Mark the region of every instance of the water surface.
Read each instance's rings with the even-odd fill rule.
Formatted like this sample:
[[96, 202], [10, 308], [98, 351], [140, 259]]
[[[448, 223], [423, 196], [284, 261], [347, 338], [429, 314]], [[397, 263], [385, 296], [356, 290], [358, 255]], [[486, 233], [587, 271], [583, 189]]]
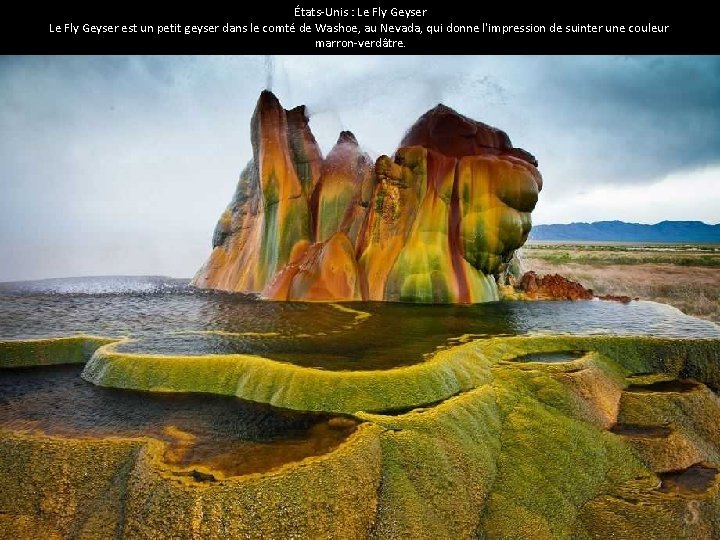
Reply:
[[[304, 366], [333, 370], [386, 369], [421, 362], [437, 350], [474, 339], [536, 333], [611, 334], [681, 337], [720, 337], [720, 328], [712, 323], [689, 317], [669, 306], [647, 302], [500, 302], [472, 306], [371, 303], [321, 304], [261, 301], [250, 295], [194, 290], [182, 280], [139, 278], [91, 278], [0, 284], [0, 340], [67, 336], [83, 333], [112, 337], [129, 336], [133, 341], [121, 344], [120, 350], [149, 353], [186, 354], [251, 353]], [[153, 437], [166, 443], [163, 460], [198, 482], [212, 482], [223, 476], [269, 471], [283, 464], [332, 451], [356, 429], [356, 422], [342, 417], [294, 412], [223, 396], [144, 393], [97, 387], [80, 379], [81, 365], [0, 370], [0, 428], [72, 437]], [[557, 362], [573, 360], [582, 352], [560, 351], [520, 357], [521, 361]], [[635, 391], [682, 391], [686, 389], [654, 385]], [[637, 435], [638, 428], [625, 426], [620, 433]], [[705, 480], [709, 473], [701, 469], [690, 473]], [[666, 484], [686, 481], [668, 477]], [[399, 415], [407, 410], [387, 411]]]
[[573, 350], [566, 351], [559, 351], [547, 352], [531, 353], [513, 358], [512, 361], [517, 362], [557, 363], [562, 363], [571, 362], [580, 358], [587, 354], [587, 351]]
[[[184, 468], [205, 467], [229, 476], [271, 470], [285, 463], [297, 461], [309, 456], [324, 454], [337, 446], [354, 431], [357, 422], [344, 418], [321, 414], [290, 411], [226, 396], [191, 394], [148, 393], [98, 387], [79, 378], [82, 366], [68, 365], [0, 370], [0, 429], [43, 433], [57, 436], [80, 437], [151, 437], [167, 443], [163, 458], [166, 463]], [[196, 480], [212, 480], [196, 473]]]
[[702, 494], [709, 490], [715, 482], [719, 470], [714, 466], [703, 463], [698, 463], [686, 469], [657, 474], [661, 481], [661, 485], [659, 491], [666, 493], [679, 493], [691, 495], [697, 495]]
[[136, 340], [121, 347], [125, 351], [170, 354], [243, 353], [256, 354], [300, 365], [335, 370], [385, 369], [419, 362], [438, 349], [469, 339], [480, 339], [493, 336], [547, 333], [647, 335], [670, 337], [720, 337], [720, 327], [711, 322], [689, 317], [672, 307], [650, 302], [619, 303], [602, 301], [577, 301], [497, 302], [470, 306], [399, 304], [366, 302], [335, 304], [261, 301], [250, 295], [197, 290], [189, 287], [183, 281], [158, 278], [121, 278], [94, 278], [90, 280], [55, 280], [17, 284], [0, 284], [0, 339], [29, 338], [87, 333], [106, 336], [129, 336]]

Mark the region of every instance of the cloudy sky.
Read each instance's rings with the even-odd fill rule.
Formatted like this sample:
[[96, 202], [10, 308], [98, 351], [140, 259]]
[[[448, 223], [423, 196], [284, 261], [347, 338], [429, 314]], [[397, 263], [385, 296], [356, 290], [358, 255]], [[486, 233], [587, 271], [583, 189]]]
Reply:
[[326, 153], [342, 129], [351, 129], [372, 156], [392, 152], [408, 126], [424, 111], [440, 102], [507, 131], [515, 144], [536, 154], [546, 183], [532, 221], [537, 224], [618, 219], [649, 224], [667, 219], [720, 223], [720, 57], [480, 57], [258, 57], [82, 57], [0, 57], [0, 281], [83, 275], [152, 274], [190, 277], [208, 255], [214, 224], [233, 193], [238, 174], [251, 155], [248, 124], [258, 93], [269, 83], [287, 109], [305, 102], [311, 114], [311, 127]]

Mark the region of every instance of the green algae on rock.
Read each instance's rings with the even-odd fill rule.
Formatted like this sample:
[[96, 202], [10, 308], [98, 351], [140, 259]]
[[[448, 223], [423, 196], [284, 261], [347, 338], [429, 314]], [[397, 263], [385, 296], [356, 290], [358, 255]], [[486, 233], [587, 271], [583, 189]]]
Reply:
[[[344, 538], [698, 538], [719, 536], [720, 487], [715, 474], [684, 490], [680, 481], [669, 488], [668, 473], [682, 478], [718, 466], [717, 408], [705, 406], [718, 400], [705, 385], [713, 387], [717, 381], [719, 340], [672, 340], [655, 338], [532, 336], [478, 340], [444, 352], [450, 356], [425, 368], [448, 371], [454, 354], [467, 374], [467, 390], [433, 405], [394, 415], [353, 411], [362, 425], [331, 453], [290, 464], [271, 472], [204, 481], [211, 468], [195, 476], [179, 476], [161, 460], [161, 443], [153, 440], [102, 440], [103, 441], [4, 432], [0, 439], [0, 523], [14, 537], [31, 534], [62, 537], [82, 531], [89, 537], [121, 533], [135, 538], [159, 537], [171, 530], [177, 537], [343, 537]], [[665, 450], [663, 437], [656, 438], [657, 448], [639, 448], [631, 433], [609, 429], [617, 423], [668, 426], [696, 452], [691, 455]], [[566, 362], [540, 363], [514, 360], [536, 352], [589, 351]], [[679, 393], [673, 385], [656, 386], [657, 381], [700, 375], [694, 378], [694, 390]], [[215, 377], [230, 389], [238, 381], [229, 365], [220, 364]], [[309, 370], [302, 382], [305, 394], [316, 392], [321, 370]], [[174, 364], [170, 358], [149, 359], [153, 369], [163, 362], [179, 370], [189, 365], [190, 359]], [[308, 403], [300, 387], [283, 398]], [[107, 463], [106, 471], [85, 479], [97, 462]], [[293, 378], [270, 377], [269, 386], [287, 384]], [[643, 385], [663, 391], [634, 391], [629, 387]], [[354, 372], [337, 372], [335, 376], [353, 379]], [[135, 374], [137, 382], [158, 383]], [[107, 510], [92, 512], [101, 503]], [[40, 492], [33, 485], [48, 485]]]
[[163, 444], [153, 439], [78, 439], [0, 432], [0, 514], [0, 538], [117, 538], [238, 538], [336, 537], [367, 538], [377, 507], [377, 492], [380, 481], [380, 452], [376, 428], [367, 425], [331, 454], [305, 459], [300, 466], [290, 466], [270, 473], [234, 477], [214, 482], [204, 482], [175, 474], [162, 463]]
[[[595, 350], [613, 359], [624, 369], [634, 372], [644, 369], [676, 373], [707, 370], [707, 378], [701, 379], [714, 389], [720, 377], [720, 353], [717, 349], [717, 340], [688, 340], [599, 336], [583, 337], [567, 336], [513, 337], [484, 340], [439, 351], [427, 360], [413, 365], [378, 371], [329, 371], [298, 366], [250, 354], [168, 355], [118, 352], [118, 344], [109, 344], [97, 350], [83, 372], [85, 379], [98, 385], [148, 391], [183, 392], [202, 392], [229, 395], [291, 409], [340, 413], [404, 408], [433, 403], [486, 383], [490, 379], [489, 370], [494, 363], [533, 353], [554, 353], [558, 351]], [[717, 367], [711, 369], [713, 359], [717, 360]]]
[[85, 363], [89, 360], [95, 351], [101, 346], [115, 342], [117, 339], [86, 335], [79, 335], [75, 336], [51, 338], [6, 340], [0, 340], [0, 368], [28, 367], [42, 365]]
[[409, 407], [436, 402], [489, 381], [489, 365], [481, 360], [471, 348], [440, 351], [430, 361], [383, 371], [330, 371], [293, 365], [254, 355], [239, 354], [227, 355], [178, 356], [118, 352], [118, 344], [109, 344], [96, 352], [83, 371], [83, 378], [101, 386], [150, 391], [177, 392], [199, 392], [229, 395], [295, 410], [342, 413], [354, 413], [361, 410], [380, 410]]

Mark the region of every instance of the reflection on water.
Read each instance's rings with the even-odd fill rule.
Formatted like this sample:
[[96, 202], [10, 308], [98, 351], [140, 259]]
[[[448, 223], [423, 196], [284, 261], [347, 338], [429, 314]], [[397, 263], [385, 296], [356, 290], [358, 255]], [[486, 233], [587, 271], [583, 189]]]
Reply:
[[632, 384], [625, 389], [626, 392], [641, 393], [651, 393], [656, 392], [661, 393], [665, 393], [669, 392], [674, 393], [685, 393], [699, 390], [703, 387], [698, 383], [692, 380], [676, 379], [670, 380], [660, 381], [647, 384]]
[[[672, 307], [648, 302], [619, 303], [596, 301], [499, 302], [471, 306], [374, 303], [321, 304], [260, 301], [248, 295], [195, 290], [172, 281], [166, 285], [152, 281], [152, 287], [141, 283], [130, 289], [126, 278], [120, 288], [112, 284], [94, 284], [99, 291], [118, 290], [123, 292], [91, 294], [88, 284], [73, 286], [72, 280], [64, 280], [62, 289], [4, 284], [0, 288], [0, 338], [57, 336], [87, 333], [109, 336], [128, 335], [138, 340], [124, 345], [122, 350], [173, 354], [240, 353], [259, 354], [301, 365], [330, 369], [384, 369], [423, 361], [423, 356], [456, 342], [455, 338], [468, 334], [478, 337], [535, 333], [605, 333], [683, 337], [720, 337], [720, 326], [687, 316]], [[72, 291], [60, 293], [49, 290]]]
[[657, 474], [661, 480], [661, 484], [659, 491], [666, 493], [701, 494], [709, 490], [714, 483], [719, 470], [714, 466], [702, 463], [698, 463], [686, 469]]
[[633, 438], [654, 439], [660, 439], [669, 437], [673, 430], [666, 426], [649, 425], [627, 424], [619, 423], [613, 426], [610, 430], [613, 433]]
[[[135, 340], [121, 345], [120, 350], [169, 354], [248, 353], [325, 369], [385, 369], [419, 362], [431, 352], [472, 338], [533, 333], [605, 333], [685, 337], [720, 337], [720, 328], [712, 323], [691, 318], [668, 306], [645, 302], [508, 302], [469, 306], [372, 303], [324, 304], [264, 302], [247, 295], [194, 290], [175, 280], [166, 282], [158, 278], [95, 278], [88, 280], [55, 280], [40, 283], [0, 284], [0, 339], [66, 336], [81, 333], [109, 336], [130, 336]], [[80, 366], [58, 366], [41, 368], [0, 370], [0, 428], [78, 437], [93, 436], [153, 437], [165, 442], [164, 460], [183, 469], [180, 473], [202, 482], [215, 481], [218, 475], [234, 475], [271, 470], [279, 465], [331, 451], [355, 430], [357, 422], [340, 417], [292, 412], [227, 397], [202, 395], [148, 394], [96, 387], [79, 378]], [[651, 387], [636, 387], [634, 391], [681, 391], [685, 390], [656, 384]], [[565, 352], [561, 358], [545, 356], [534, 361], [572, 360]], [[703, 469], [696, 476], [709, 476]]]
[[531, 353], [513, 358], [512, 361], [519, 362], [557, 363], [571, 362], [583, 357], [588, 351], [571, 350], [569, 351], [546, 352], [536, 353]]
[[[135, 392], [97, 387], [80, 379], [81, 366], [56, 366], [5, 370], [0, 371], [0, 428], [41, 432], [54, 435], [80, 437], [90, 436], [97, 437], [151, 437], [167, 442], [164, 461], [185, 468], [204, 466], [227, 476], [268, 471], [282, 464], [325, 453], [338, 445], [354, 431], [356, 423], [351, 420], [319, 414], [293, 412], [230, 397], [192, 394], [162, 394]], [[194, 475], [199, 480], [209, 480], [201, 475]]]

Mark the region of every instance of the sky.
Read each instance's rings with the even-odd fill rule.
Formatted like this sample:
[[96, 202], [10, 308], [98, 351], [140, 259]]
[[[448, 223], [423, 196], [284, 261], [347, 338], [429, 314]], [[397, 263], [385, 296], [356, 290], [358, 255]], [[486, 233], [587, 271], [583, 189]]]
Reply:
[[326, 154], [342, 129], [350, 129], [371, 157], [393, 153], [405, 130], [425, 111], [441, 102], [465, 115], [506, 130], [514, 144], [536, 155], [545, 184], [532, 219], [535, 224], [619, 219], [643, 224], [676, 219], [720, 223], [720, 56], [679, 57], [527, 56], [349, 56], [55, 57], [0, 57], [0, 281], [93, 275], [149, 275], [191, 277], [209, 255], [214, 225], [233, 194], [239, 173], [251, 156], [249, 122], [259, 91], [270, 86], [287, 109], [303, 103], [309, 108], [311, 129]]

